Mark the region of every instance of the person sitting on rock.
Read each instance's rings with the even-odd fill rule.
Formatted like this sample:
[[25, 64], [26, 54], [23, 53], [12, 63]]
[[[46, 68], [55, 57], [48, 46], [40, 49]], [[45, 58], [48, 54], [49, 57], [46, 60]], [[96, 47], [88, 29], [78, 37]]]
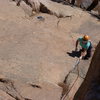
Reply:
[[83, 37], [77, 39], [76, 44], [75, 52], [76, 51], [77, 51], [78, 44], [83, 48], [80, 50], [81, 54], [80, 55], [80, 59], [87, 59], [91, 57], [92, 45], [91, 41], [89, 40], [89, 36], [88, 35], [84, 35]]

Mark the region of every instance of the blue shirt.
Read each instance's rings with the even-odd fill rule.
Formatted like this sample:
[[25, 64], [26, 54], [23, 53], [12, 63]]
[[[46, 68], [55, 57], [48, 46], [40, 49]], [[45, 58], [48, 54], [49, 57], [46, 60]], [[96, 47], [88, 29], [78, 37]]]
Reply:
[[79, 43], [80, 41], [80, 46], [85, 49], [88, 49], [89, 48], [91, 44], [90, 41], [86, 41], [88, 42], [84, 44], [81, 42], [83, 42], [83, 38], [78, 38]]

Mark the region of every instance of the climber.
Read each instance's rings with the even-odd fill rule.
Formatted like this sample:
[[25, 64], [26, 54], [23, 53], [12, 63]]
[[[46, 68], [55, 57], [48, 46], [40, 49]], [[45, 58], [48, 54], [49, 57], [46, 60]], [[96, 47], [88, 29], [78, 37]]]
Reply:
[[92, 44], [90, 40], [89, 41], [89, 36], [88, 35], [84, 35], [83, 37], [77, 39], [76, 44], [75, 52], [76, 50], [77, 52], [77, 49], [79, 43], [82, 48], [80, 51], [81, 52], [80, 57], [80, 59], [89, 59], [91, 56]]

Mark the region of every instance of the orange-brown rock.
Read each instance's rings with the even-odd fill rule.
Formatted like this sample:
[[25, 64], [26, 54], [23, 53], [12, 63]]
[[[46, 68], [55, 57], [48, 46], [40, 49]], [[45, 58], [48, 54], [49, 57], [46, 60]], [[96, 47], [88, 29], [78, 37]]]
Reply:
[[5, 92], [1, 90], [0, 91], [0, 100], [17, 100], [15, 99], [9, 95]]
[[[77, 60], [77, 56], [72, 56], [72, 51], [74, 51], [75, 47], [75, 43], [76, 39], [84, 35], [84, 34], [88, 34], [93, 42], [93, 45], [98, 43], [100, 36], [99, 32], [100, 30], [100, 24], [96, 18], [92, 17], [89, 13], [85, 12], [80, 9], [76, 7], [73, 7], [66, 5], [59, 4], [55, 2], [45, 4], [51, 9], [51, 10], [59, 14], [64, 15], [63, 18], [59, 18], [53, 15], [52, 15], [45, 13], [40, 13], [32, 17], [29, 17], [32, 9], [23, 2], [22, 1], [20, 7], [16, 6], [16, 3], [8, 0], [0, 0], [0, 54], [0, 90], [4, 92], [6, 92], [7, 96], [11, 96], [11, 98], [22, 100], [26, 98], [26, 100], [29, 99], [38, 99], [42, 100], [46, 99], [55, 100], [59, 100], [62, 95], [62, 88], [58, 86], [58, 83], [63, 83], [63, 82], [71, 69], [73, 69], [74, 66]], [[65, 86], [69, 86], [68, 88], [71, 89], [71, 90], [69, 94], [73, 99], [73, 96], [77, 90], [81, 83], [81, 79], [79, 78], [72, 89], [70, 88], [73, 84], [77, 75], [76, 71], [75, 73], [69, 75], [69, 80], [66, 80], [67, 85], [65, 83]], [[80, 74], [82, 77], [85, 76], [91, 59], [86, 61], [82, 60], [80, 64], [79, 65]], [[67, 92], [67, 88], [65, 89]], [[82, 66], [85, 65], [86, 67]]]
[[88, 72], [84, 81], [79, 89], [76, 94], [74, 98], [74, 100], [100, 100], [100, 41], [97, 47], [91, 62]]

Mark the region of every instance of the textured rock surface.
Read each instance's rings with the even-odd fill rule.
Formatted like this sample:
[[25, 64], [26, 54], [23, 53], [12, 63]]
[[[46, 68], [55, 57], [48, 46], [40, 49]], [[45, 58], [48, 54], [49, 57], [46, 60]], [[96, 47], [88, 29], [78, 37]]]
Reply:
[[[68, 7], [68, 11], [69, 13], [71, 9], [71, 13], [75, 16], [63, 18], [57, 18], [56, 16], [40, 13], [36, 15], [33, 17], [29, 17], [31, 10], [25, 3], [22, 3], [20, 7], [16, 6], [15, 2], [11, 2], [7, 0], [0, 0], [0, 8], [1, 6], [0, 13], [0, 80], [0, 88], [1, 92], [4, 96], [4, 99], [7, 95], [8, 97], [6, 98], [16, 99], [18, 98], [22, 100], [26, 98], [28, 98], [34, 100], [58, 100], [61, 96], [62, 91], [61, 87], [58, 86], [58, 82], [59, 83], [64, 81], [66, 76], [76, 63], [77, 59], [76, 57], [72, 57], [70, 54], [75, 47], [75, 43], [76, 39], [84, 34], [88, 34], [90, 35], [92, 40], [93, 40], [93, 44], [97, 44], [99, 39], [100, 39], [99, 28], [100, 24], [97, 19], [94, 18], [86, 12], [82, 11], [79, 9], [75, 7], [74, 8]], [[80, 66], [79, 64], [80, 73], [82, 77], [86, 74], [90, 61], [90, 60], [86, 61], [81, 61]], [[76, 71], [72, 76], [71, 74], [69, 78], [71, 82], [69, 85], [70, 88], [77, 75]], [[81, 82], [81, 79], [74, 84], [76, 84], [74, 90], [74, 91], [69, 92], [74, 95]], [[33, 87], [29, 84], [37, 85], [36, 88], [31, 88]], [[39, 16], [43, 16], [44, 20], [39, 19]], [[8, 82], [3, 80], [7, 80], [5, 79], [9, 80]], [[38, 86], [42, 87], [43, 88], [38, 88]], [[86, 64], [86, 67], [82, 66]], [[69, 93], [68, 95], [72, 97]], [[66, 10], [64, 9], [63, 13]], [[64, 5], [59, 5], [62, 6]], [[32, 91], [31, 93], [29, 92]]]
[[60, 87], [51, 83], [45, 83], [47, 82], [43, 83], [39, 83], [38, 85], [34, 83], [35, 84], [22, 83], [24, 82], [18, 81], [14, 81], [3, 78], [1, 78], [0, 81], [0, 100], [42, 100], [40, 99], [45, 100], [52, 100], [50, 99], [55, 100], [59, 100], [60, 98], [60, 97], [62, 90]]
[[100, 92], [100, 42], [97, 47], [93, 57], [92, 60], [92, 61], [89, 68], [88, 72], [84, 81], [76, 94], [74, 100], [99, 100], [100, 98], [100, 94], [99, 96]]
[[10, 96], [5, 92], [1, 90], [0, 91], [0, 100], [16, 100]]

